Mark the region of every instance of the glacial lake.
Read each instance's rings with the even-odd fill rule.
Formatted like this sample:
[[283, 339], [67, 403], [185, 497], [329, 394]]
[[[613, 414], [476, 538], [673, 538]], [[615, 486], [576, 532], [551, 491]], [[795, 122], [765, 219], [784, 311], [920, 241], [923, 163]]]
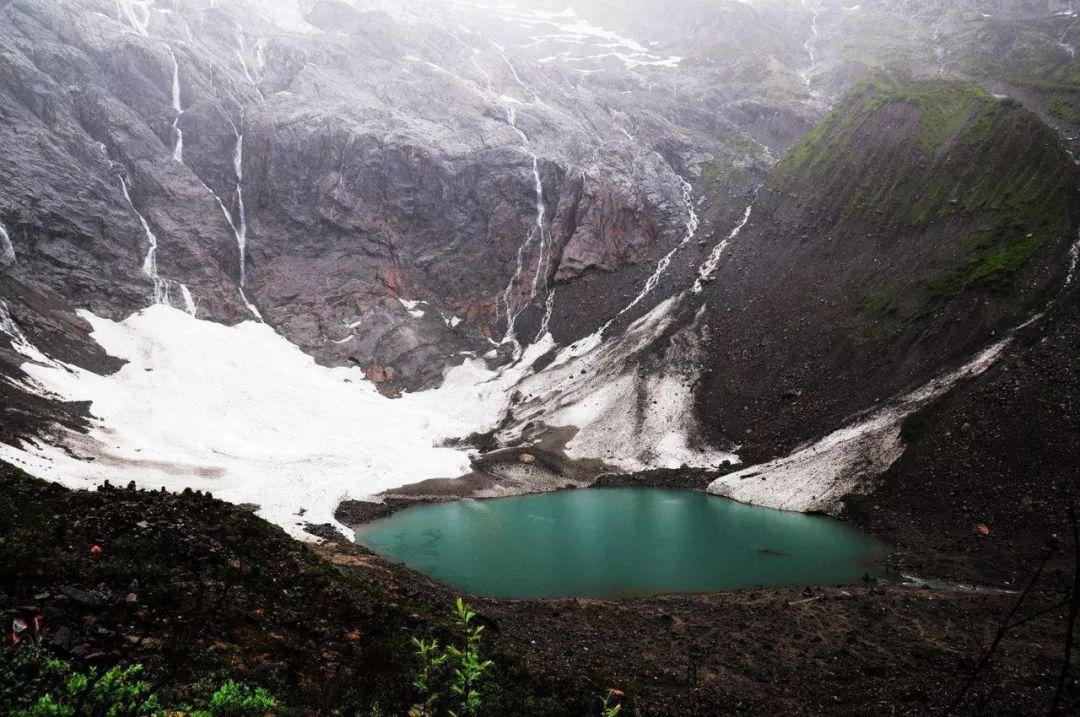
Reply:
[[851, 584], [883, 572], [874, 562], [888, 551], [882, 543], [834, 519], [744, 505], [727, 499], [690, 491], [631, 489], [577, 489], [537, 495], [414, 506], [357, 528], [357, 542], [389, 559], [403, 563], [453, 587], [476, 595], [508, 598], [633, 596], [672, 592], [702, 592], [744, 587]]

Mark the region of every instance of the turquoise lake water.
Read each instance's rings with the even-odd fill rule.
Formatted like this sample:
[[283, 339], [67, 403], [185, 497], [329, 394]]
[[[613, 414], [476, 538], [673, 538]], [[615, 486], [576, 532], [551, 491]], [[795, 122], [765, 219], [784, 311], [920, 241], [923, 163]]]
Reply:
[[753, 586], [827, 585], [858, 582], [865, 574], [879, 575], [881, 571], [873, 562], [887, 551], [883, 544], [841, 522], [829, 518], [755, 507], [696, 492], [652, 489], [586, 489], [490, 500], [475, 500], [415, 506], [358, 528], [356, 541], [387, 558], [404, 563], [451, 586], [476, 595], [512, 598], [551, 597], [611, 597], [674, 592], [701, 592]]

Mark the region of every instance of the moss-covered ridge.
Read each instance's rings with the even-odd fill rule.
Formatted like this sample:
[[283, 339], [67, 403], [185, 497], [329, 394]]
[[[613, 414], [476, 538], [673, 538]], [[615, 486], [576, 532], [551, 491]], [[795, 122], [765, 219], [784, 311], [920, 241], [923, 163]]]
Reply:
[[839, 224], [916, 237], [943, 225], [953, 230], [953, 239], [933, 249], [924, 279], [926, 308], [935, 308], [970, 286], [1006, 290], [1039, 251], [1067, 231], [1076, 200], [1076, 171], [1060, 138], [1037, 117], [1010, 99], [997, 99], [974, 84], [950, 80], [920, 79], [878, 72], [857, 85], [806, 138], [796, 145], [778, 166], [772, 185], [781, 191], [811, 192], [824, 213]]

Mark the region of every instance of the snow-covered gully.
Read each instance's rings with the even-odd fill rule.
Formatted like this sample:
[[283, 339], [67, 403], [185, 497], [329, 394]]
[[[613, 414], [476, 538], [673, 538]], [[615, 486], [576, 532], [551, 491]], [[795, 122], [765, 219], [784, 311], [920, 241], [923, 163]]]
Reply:
[[[868, 480], [885, 472], [903, 454], [904, 446], [901, 437], [902, 422], [913, 413], [943, 396], [961, 382], [982, 375], [999, 359], [1014, 340], [1016, 333], [1039, 322], [1046, 312], [1038, 312], [959, 368], [941, 374], [915, 390], [856, 417], [847, 425], [781, 458], [722, 476], [709, 485], [708, 492], [751, 504], [785, 510], [835, 513], [840, 510], [842, 497], [865, 489]], [[1066, 277], [1065, 289], [1072, 283], [1072, 270]]]
[[751, 216], [753, 204], [747, 206], [741, 220], [724, 239], [714, 246], [709, 255], [699, 268], [698, 274], [691, 291], [696, 294], [701, 293], [705, 283], [709, 282], [718, 267], [721, 257], [726, 249], [748, 223]]

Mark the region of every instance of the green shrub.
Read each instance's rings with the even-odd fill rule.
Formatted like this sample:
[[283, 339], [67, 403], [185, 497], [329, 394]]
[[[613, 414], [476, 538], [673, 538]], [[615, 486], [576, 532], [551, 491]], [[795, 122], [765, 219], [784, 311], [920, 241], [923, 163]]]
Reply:
[[434, 717], [442, 706], [450, 717], [464, 717], [478, 714], [482, 706], [480, 686], [483, 677], [493, 664], [491, 660], [481, 659], [480, 648], [484, 627], [471, 624], [476, 615], [459, 597], [456, 602], [456, 625], [461, 637], [461, 646], [450, 645], [440, 648], [438, 641], [415, 637], [411, 638], [415, 653], [421, 663], [412, 683], [423, 701], [410, 708], [409, 717]]
[[167, 715], [189, 715], [193, 717], [255, 717], [276, 711], [277, 703], [265, 690], [229, 680], [214, 692], [205, 709], [194, 709], [184, 706], [166, 708], [154, 693], [150, 685], [141, 679], [142, 665], [116, 666], [102, 672], [95, 667], [81, 672], [67, 662], [47, 655], [39, 647], [29, 646], [0, 651], [0, 714], [16, 717], [163, 717]]
[[125, 668], [113, 667], [102, 673], [94, 667], [83, 673], [76, 671], [67, 662], [46, 656], [36, 646], [4, 652], [0, 661], [0, 709], [13, 717], [138, 717], [162, 713], [161, 705], [148, 684], [140, 679], [142, 667], [138, 665]]

